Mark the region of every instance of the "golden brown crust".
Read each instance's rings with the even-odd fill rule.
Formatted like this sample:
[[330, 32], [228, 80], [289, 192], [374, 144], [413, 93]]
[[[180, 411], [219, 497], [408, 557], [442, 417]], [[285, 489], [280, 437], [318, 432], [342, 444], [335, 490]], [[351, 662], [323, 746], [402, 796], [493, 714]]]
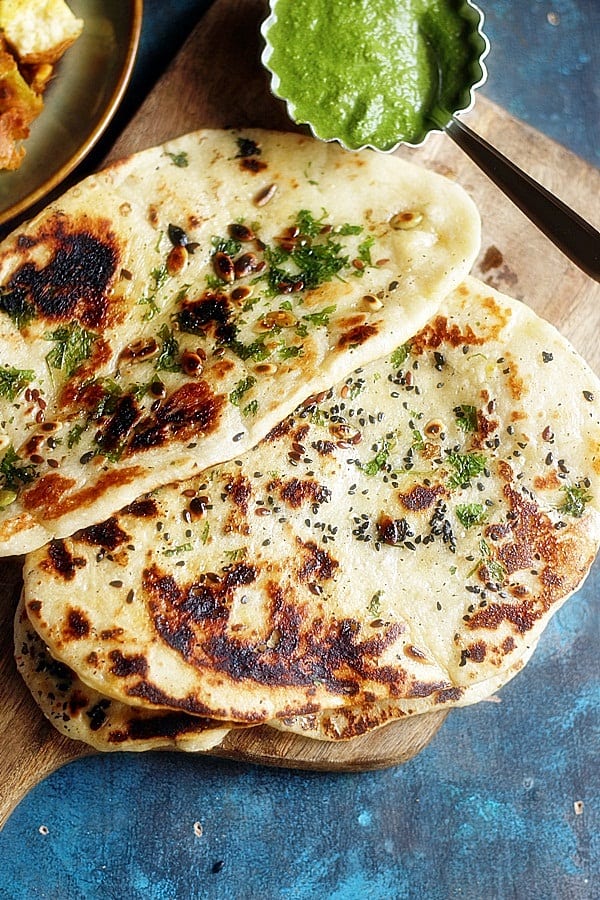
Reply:
[[[183, 483], [167, 487], [63, 541], [55, 541], [26, 559], [25, 596], [31, 621], [57, 657], [72, 665], [86, 682], [127, 703], [251, 723], [324, 713], [336, 731], [347, 735], [410, 712], [466, 702], [515, 671], [555, 611], [582, 582], [600, 542], [600, 482], [594, 466], [600, 442], [599, 387], [597, 378], [559, 335], [523, 305], [470, 281], [467, 290], [457, 291], [411, 345], [360, 368], [329, 390], [313, 395], [251, 451]], [[90, 602], [73, 602], [80, 585]], [[331, 737], [325, 718], [316, 730]], [[515, 395], [515, 378], [525, 389]]]

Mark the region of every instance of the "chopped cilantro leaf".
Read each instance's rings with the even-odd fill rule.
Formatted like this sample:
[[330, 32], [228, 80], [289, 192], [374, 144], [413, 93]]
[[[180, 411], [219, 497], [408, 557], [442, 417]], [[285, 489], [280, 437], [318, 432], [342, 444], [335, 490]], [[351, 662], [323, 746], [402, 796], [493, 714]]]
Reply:
[[228, 342], [228, 346], [231, 351], [242, 360], [246, 360], [251, 359], [257, 362], [263, 361], [268, 358], [271, 352], [265, 344], [266, 334], [246, 345], [242, 341], [235, 340]]
[[584, 512], [586, 504], [592, 500], [592, 496], [588, 489], [582, 483], [575, 485], [566, 485], [561, 488], [565, 495], [565, 499], [559, 508], [559, 511], [576, 518], [581, 518]]
[[410, 344], [404, 344], [395, 349], [391, 355], [390, 360], [393, 367], [398, 368], [403, 365], [407, 358], [409, 354], [410, 350]]
[[463, 404], [454, 408], [457, 424], [460, 429], [465, 432], [473, 432], [477, 430], [478, 424], [477, 410], [475, 406]]
[[390, 446], [387, 441], [383, 441], [381, 448], [372, 459], [362, 466], [362, 469], [367, 475], [372, 476], [378, 473], [387, 463], [390, 451]]
[[483, 523], [487, 517], [487, 511], [483, 504], [475, 503], [457, 505], [456, 510], [456, 515], [463, 526], [467, 529]]
[[160, 354], [157, 358], [155, 365], [156, 370], [164, 370], [174, 372], [181, 371], [181, 366], [177, 359], [179, 351], [179, 344], [172, 331], [167, 324], [163, 324], [159, 331], [159, 336], [163, 343]]
[[258, 408], [258, 400], [254, 399], [249, 403], [242, 409], [242, 413], [245, 417], [248, 416], [253, 416], [257, 414]]
[[4, 366], [0, 368], [0, 395], [10, 401], [14, 400], [23, 389], [34, 379], [35, 375], [34, 370], [18, 369], [14, 367]]
[[185, 543], [172, 548], [168, 548], [163, 551], [163, 555], [167, 556], [171, 556], [178, 555], [183, 552], [189, 552], [193, 550], [193, 545], [189, 542]]
[[382, 590], [378, 590], [372, 597], [369, 603], [368, 608], [369, 615], [376, 616], [380, 615], [381, 611], [381, 599], [383, 592]]
[[447, 460], [453, 471], [448, 480], [448, 487], [456, 488], [470, 485], [471, 479], [484, 472], [487, 463], [487, 459], [483, 454], [477, 453], [469, 453], [463, 454], [456, 452], [452, 452], [448, 454]]
[[301, 234], [312, 237], [317, 236], [325, 226], [325, 220], [327, 216], [327, 212], [323, 208], [323, 214], [321, 219], [316, 219], [310, 211], [306, 210], [300, 210], [297, 215], [295, 224]]
[[88, 359], [91, 355], [93, 343], [97, 340], [97, 335], [82, 328], [77, 321], [65, 326], [61, 326], [54, 331], [46, 334], [45, 339], [53, 342], [54, 346], [46, 356], [47, 364], [53, 368], [65, 371], [68, 376], [72, 375], [82, 362]]
[[0, 290], [0, 310], [6, 313], [11, 319], [19, 330], [29, 324], [35, 317], [35, 307], [26, 301], [22, 290], [17, 288], [9, 291]]
[[229, 397], [231, 403], [236, 406], [239, 406], [242, 396], [250, 390], [256, 384], [256, 379], [252, 376], [247, 376], [247, 377], [239, 381], [233, 391], [230, 392]]
[[169, 275], [166, 264], [163, 265], [152, 270], [150, 274], [151, 282], [147, 293], [142, 296], [138, 302], [141, 305], [147, 305], [148, 309], [144, 316], [145, 320], [151, 320], [159, 311], [158, 305], [156, 301], [157, 295], [164, 285]]
[[233, 238], [229, 237], [225, 238], [226, 237], [213, 236], [212, 242], [215, 254], [220, 252], [232, 257], [236, 256], [241, 251], [241, 242]]
[[331, 305], [317, 312], [302, 316], [303, 320], [311, 324], [318, 326], [325, 326], [329, 324], [331, 314], [335, 312], [336, 308], [336, 305]]
[[172, 162], [176, 167], [183, 168], [187, 167], [189, 164], [189, 158], [187, 152], [181, 151], [177, 153], [170, 152], [166, 152], [166, 155], [170, 158]]
[[[370, 250], [376, 239], [372, 236], [368, 236], [358, 247], [358, 258], [366, 266], [372, 266], [372, 262]], [[362, 276], [364, 273], [364, 269], [356, 269], [354, 273], [357, 276]]]
[[34, 464], [21, 464], [22, 460], [15, 451], [13, 446], [9, 445], [0, 463], [0, 483], [4, 488], [16, 491], [21, 486], [25, 484], [30, 483], [36, 478], [36, 472]]

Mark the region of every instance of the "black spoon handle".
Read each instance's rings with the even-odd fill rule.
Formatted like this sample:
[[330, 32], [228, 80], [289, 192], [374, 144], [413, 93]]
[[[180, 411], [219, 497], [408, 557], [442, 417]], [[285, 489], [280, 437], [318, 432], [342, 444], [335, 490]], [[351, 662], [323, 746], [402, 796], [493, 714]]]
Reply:
[[509, 160], [486, 141], [457, 119], [453, 118], [443, 127], [447, 134], [530, 219], [560, 250], [590, 277], [600, 282], [600, 233], [585, 220]]

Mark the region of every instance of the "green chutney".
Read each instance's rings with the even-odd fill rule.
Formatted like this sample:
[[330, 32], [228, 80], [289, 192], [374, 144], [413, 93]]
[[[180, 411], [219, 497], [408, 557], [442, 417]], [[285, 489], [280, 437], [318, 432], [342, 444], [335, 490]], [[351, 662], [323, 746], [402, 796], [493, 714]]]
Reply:
[[472, 73], [475, 51], [471, 41], [473, 26], [458, 10], [465, 5], [457, 0], [277, 0], [272, 5], [276, 17], [265, 35], [272, 50], [267, 65], [280, 80], [275, 92], [290, 104], [295, 121], [309, 124], [317, 136], [325, 140], [338, 139], [351, 150], [369, 145], [381, 150], [390, 150], [400, 142], [419, 143], [431, 128], [427, 113], [435, 103], [452, 112], [473, 81]]

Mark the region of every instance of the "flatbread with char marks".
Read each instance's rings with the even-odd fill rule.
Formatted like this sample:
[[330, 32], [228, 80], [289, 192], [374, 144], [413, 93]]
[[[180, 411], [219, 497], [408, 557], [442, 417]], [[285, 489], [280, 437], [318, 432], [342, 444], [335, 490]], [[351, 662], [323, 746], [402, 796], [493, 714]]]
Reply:
[[[238, 723], [220, 722], [172, 710], [154, 710], [131, 706], [103, 695], [86, 685], [72, 669], [54, 659], [29, 621], [22, 599], [15, 617], [15, 655], [17, 667], [38, 706], [54, 727], [69, 738], [81, 741], [101, 751], [171, 749], [189, 752], [206, 752], [218, 746], [232, 729], [243, 727]], [[337, 709], [316, 714], [269, 721], [267, 726], [319, 740], [336, 741], [347, 740], [383, 726], [393, 720], [436, 710], [480, 702], [492, 696], [525, 665], [534, 650], [532, 646], [508, 671], [472, 687], [439, 691], [428, 697], [392, 701], [386, 704], [373, 704], [360, 708]]]
[[495, 695], [524, 668], [529, 661], [537, 645], [536, 641], [527, 647], [522, 657], [515, 660], [510, 666], [484, 681], [462, 687], [437, 690], [428, 696], [409, 699], [401, 698], [354, 707], [342, 707], [313, 714], [270, 720], [269, 726], [280, 731], [289, 732], [323, 741], [345, 741], [376, 730], [395, 720], [439, 710], [464, 707], [488, 700], [501, 700]]
[[87, 686], [68, 666], [53, 659], [42, 641], [30, 624], [21, 599], [15, 617], [15, 656], [17, 668], [42, 712], [57, 730], [71, 739], [81, 741], [100, 751], [143, 751], [161, 749], [176, 749], [190, 752], [207, 751], [220, 744], [231, 729], [224, 723], [171, 710], [158, 711], [129, 706], [102, 695]]
[[79, 184], [0, 245], [0, 555], [22, 553], [99, 521], [144, 492], [191, 475], [248, 449], [312, 392], [327, 388], [363, 363], [386, 353], [425, 324], [445, 295], [470, 269], [479, 246], [479, 218], [473, 203], [458, 184], [398, 159], [369, 153], [357, 155], [303, 136], [255, 130], [201, 131], [130, 157]]
[[171, 708], [227, 720], [259, 722], [436, 696], [466, 690], [511, 670], [535, 642], [553, 613], [581, 584], [596, 554], [600, 537], [600, 382], [559, 333], [523, 305], [469, 278], [419, 333], [384, 359], [363, 366], [326, 393], [312, 398], [274, 428], [255, 449], [194, 479], [141, 498], [101, 524], [53, 542], [25, 559], [25, 604], [32, 623], [54, 655], [98, 691], [130, 704]]

